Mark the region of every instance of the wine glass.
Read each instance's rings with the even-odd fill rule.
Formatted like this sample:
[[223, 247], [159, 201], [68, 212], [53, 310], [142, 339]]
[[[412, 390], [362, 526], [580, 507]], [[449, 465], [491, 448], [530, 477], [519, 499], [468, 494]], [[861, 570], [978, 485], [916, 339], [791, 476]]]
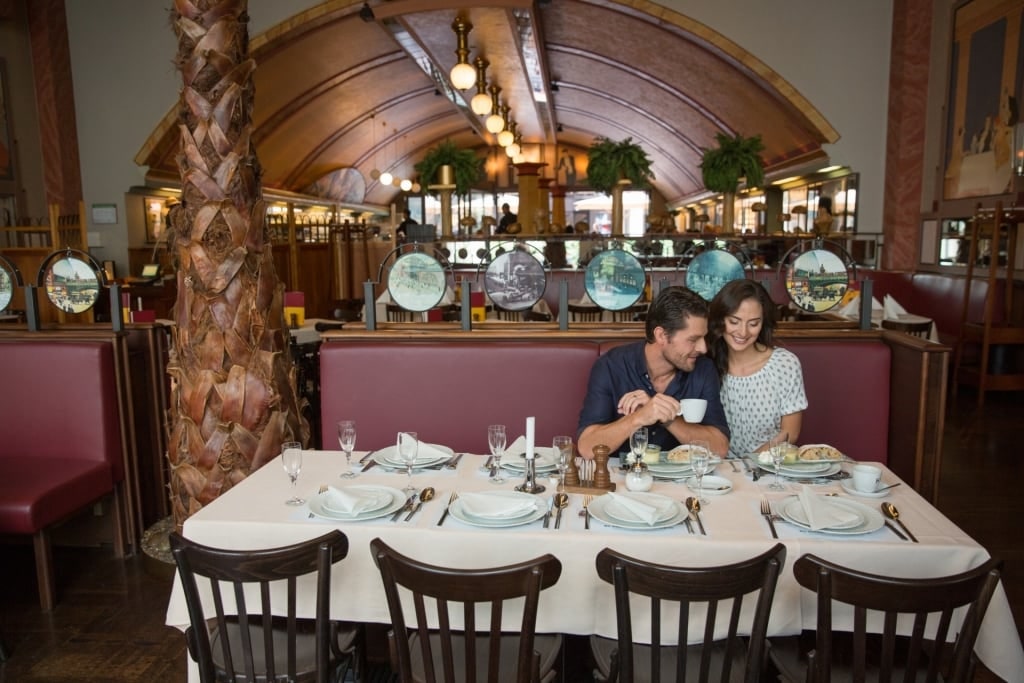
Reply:
[[710, 504], [703, 497], [702, 489], [704, 476], [708, 471], [710, 463], [710, 450], [708, 441], [696, 440], [689, 443], [690, 464], [698, 484], [697, 498], [701, 505], [705, 505]]
[[565, 485], [565, 475], [573, 455], [573, 444], [571, 436], [558, 435], [554, 437], [552, 444], [556, 461], [556, 465], [559, 475], [559, 479], [558, 492], [564, 491]]
[[418, 433], [405, 431], [403, 432], [398, 432], [397, 445], [399, 456], [402, 461], [406, 463], [408, 480], [407, 485], [403, 490], [407, 495], [411, 495], [417, 491], [412, 484], [413, 467], [416, 462], [418, 453]]
[[772, 461], [774, 465], [775, 475], [773, 483], [767, 487], [773, 490], [786, 490], [786, 486], [782, 483], [780, 475], [780, 467], [785, 456], [788, 444], [788, 432], [781, 432], [769, 441], [769, 449]]
[[490, 425], [488, 428], [488, 443], [492, 456], [492, 465], [494, 473], [490, 481], [495, 484], [500, 484], [505, 482], [505, 480], [501, 466], [501, 461], [506, 445], [506, 430], [505, 425]]
[[640, 427], [631, 434], [630, 439], [630, 448], [632, 456], [632, 460], [629, 465], [642, 461], [648, 444], [649, 434], [647, 427]]
[[352, 470], [351, 461], [351, 457], [356, 441], [356, 429], [355, 422], [346, 420], [337, 423], [339, 445], [345, 454], [347, 469], [339, 475], [343, 478], [353, 478], [358, 475]]
[[289, 505], [302, 505], [306, 501], [296, 495], [296, 484], [302, 465], [302, 456], [301, 443], [292, 441], [282, 443], [282, 464], [291, 481], [292, 487], [292, 497], [285, 502]]

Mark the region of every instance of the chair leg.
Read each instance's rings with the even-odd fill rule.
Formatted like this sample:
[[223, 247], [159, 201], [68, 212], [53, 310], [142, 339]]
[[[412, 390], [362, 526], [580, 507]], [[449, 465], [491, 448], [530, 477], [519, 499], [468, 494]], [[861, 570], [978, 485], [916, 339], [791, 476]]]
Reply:
[[53, 562], [51, 546], [48, 530], [43, 528], [33, 536], [38, 586], [41, 606], [44, 611], [51, 611], [54, 607], [56, 594]]
[[123, 559], [126, 554], [125, 536], [126, 532], [125, 528], [126, 516], [125, 504], [123, 492], [123, 484], [116, 484], [112, 493], [113, 531], [113, 541], [115, 556], [119, 559]]

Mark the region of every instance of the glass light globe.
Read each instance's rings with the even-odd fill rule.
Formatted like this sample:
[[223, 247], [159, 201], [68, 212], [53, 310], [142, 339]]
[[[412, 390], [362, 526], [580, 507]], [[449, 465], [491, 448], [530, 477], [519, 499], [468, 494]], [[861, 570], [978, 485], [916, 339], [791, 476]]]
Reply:
[[497, 114], [492, 114], [485, 120], [485, 126], [488, 131], [493, 134], [498, 134], [503, 130], [505, 123], [503, 117]]
[[413, 183], [411, 187], [413, 192], [415, 193], [419, 193], [420, 192], [422, 188], [420, 184], [421, 183]]
[[397, 188], [400, 188], [402, 180], [398, 177], [394, 177], [392, 181], [392, 185]]
[[412, 189], [413, 183], [408, 179], [403, 179], [400, 184], [400, 189], [407, 192]]
[[515, 165], [523, 163], [526, 161], [525, 156], [521, 154], [519, 154], [513, 158], [513, 164]]
[[476, 81], [476, 71], [474, 67], [469, 64], [464, 62], [460, 62], [453, 67], [450, 73], [450, 78], [453, 86], [460, 90], [465, 90], [475, 85]]
[[497, 139], [499, 146], [506, 147], [510, 145], [514, 142], [514, 135], [511, 131], [506, 129], [501, 131], [498, 135]]
[[490, 112], [492, 105], [491, 97], [485, 93], [478, 93], [471, 99], [471, 108], [474, 113], [480, 116], [486, 115]]
[[513, 142], [512, 144], [508, 145], [505, 149], [507, 156], [514, 158], [520, 154], [521, 149], [519, 144]]
[[380, 178], [381, 172], [377, 169], [375, 168], [370, 171], [370, 177], [372, 180], [376, 180]]
[[379, 181], [381, 184], [386, 186], [392, 184], [393, 177], [390, 172], [384, 171], [386, 172], [381, 173], [379, 177]]

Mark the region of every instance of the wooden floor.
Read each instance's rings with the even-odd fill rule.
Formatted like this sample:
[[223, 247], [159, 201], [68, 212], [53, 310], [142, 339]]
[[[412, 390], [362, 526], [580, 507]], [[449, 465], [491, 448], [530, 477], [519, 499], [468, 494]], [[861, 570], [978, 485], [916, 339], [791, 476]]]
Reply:
[[[170, 580], [146, 571], [141, 557], [116, 562], [109, 547], [58, 547], [55, 552], [59, 575], [59, 604], [50, 615], [38, 609], [31, 545], [0, 545], [0, 631], [10, 658], [0, 665], [0, 683], [180, 682], [185, 680], [185, 649], [182, 634], [163, 625]], [[1019, 540], [1019, 527], [1024, 516], [1024, 498], [1020, 488], [1024, 478], [1024, 393], [990, 393], [984, 413], [975, 415], [975, 394], [965, 391], [949, 401], [938, 508], [1005, 563], [1004, 581], [1018, 626], [1024, 625], [1024, 545]], [[986, 683], [1000, 679], [981, 671], [977, 679]], [[570, 662], [570, 668], [578, 669], [580, 662]]]

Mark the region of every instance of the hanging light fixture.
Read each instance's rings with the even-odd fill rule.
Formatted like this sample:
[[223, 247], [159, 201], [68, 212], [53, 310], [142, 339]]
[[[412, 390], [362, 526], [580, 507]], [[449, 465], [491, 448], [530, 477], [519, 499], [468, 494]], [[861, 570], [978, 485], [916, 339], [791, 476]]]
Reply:
[[370, 118], [371, 122], [372, 144], [374, 159], [374, 165], [369, 175], [372, 180], [378, 180], [381, 173], [376, 163], [377, 154], [376, 151], [376, 145], [375, 112], [372, 112]]
[[[382, 186], [386, 186], [391, 185], [394, 178], [393, 174], [386, 170], [380, 173], [379, 181]], [[385, 161], [384, 165], [385, 169], [389, 165], [387, 157], [385, 157]], [[385, 153], [387, 150], [387, 145], [385, 142]]]
[[521, 134], [516, 131], [516, 126], [515, 121], [511, 124], [513, 136], [513, 142], [505, 147], [505, 152], [510, 158], [514, 158], [520, 155], [522, 138]]
[[455, 52], [459, 62], [451, 69], [450, 78], [452, 85], [459, 90], [465, 90], [473, 86], [476, 81], [476, 70], [468, 62], [469, 50], [467, 44], [467, 36], [473, 25], [461, 16], [457, 16], [451, 26], [457, 36], [457, 48]]
[[501, 109], [504, 123], [503, 129], [498, 133], [497, 140], [498, 144], [502, 147], [506, 147], [514, 141], [514, 133], [510, 130], [511, 124], [509, 117], [509, 111], [510, 109], [508, 105], [502, 105]]
[[413, 182], [409, 179], [403, 179], [400, 183], [400, 189], [408, 193], [413, 187]]
[[476, 81], [477, 93], [471, 100], [470, 105], [473, 112], [479, 116], [487, 115], [491, 111], [492, 103], [492, 99], [487, 93], [486, 74], [486, 70], [489, 65], [489, 61], [479, 55], [475, 60], [476, 72]]
[[491, 113], [485, 121], [485, 128], [492, 134], [496, 135], [504, 129], [505, 122], [500, 113], [499, 102], [499, 95], [501, 91], [501, 87], [493, 83], [489, 88], [491, 99]]

